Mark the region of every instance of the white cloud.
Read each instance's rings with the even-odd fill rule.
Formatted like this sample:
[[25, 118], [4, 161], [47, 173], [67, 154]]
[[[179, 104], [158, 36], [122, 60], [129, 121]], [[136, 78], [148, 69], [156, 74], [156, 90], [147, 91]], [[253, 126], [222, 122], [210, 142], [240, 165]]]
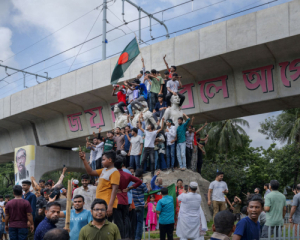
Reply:
[[[261, 114], [245, 117], [242, 118], [246, 120], [249, 122], [250, 126], [250, 128], [244, 128], [247, 133], [252, 141], [251, 146], [254, 147], [258, 147], [262, 146], [266, 149], [273, 143], [271, 140], [267, 140], [266, 137], [266, 135], [264, 135], [257, 131], [260, 129], [260, 122], [263, 122], [264, 120], [265, 119], [272, 116], [276, 116], [280, 114], [281, 112], [279, 111], [277, 112], [273, 112], [269, 113]], [[278, 147], [283, 146], [278, 142], [276, 142]]]

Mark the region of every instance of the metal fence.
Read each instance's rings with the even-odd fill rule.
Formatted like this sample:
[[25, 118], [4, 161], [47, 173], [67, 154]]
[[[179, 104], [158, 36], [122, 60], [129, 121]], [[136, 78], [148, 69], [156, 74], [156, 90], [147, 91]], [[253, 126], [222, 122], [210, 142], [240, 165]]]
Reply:
[[298, 225], [288, 224], [283, 225], [285, 226], [277, 226], [273, 228], [269, 227], [268, 232], [268, 237], [266, 238], [260, 238], [260, 240], [299, 240], [300, 238], [299, 229], [300, 231], [300, 226]]

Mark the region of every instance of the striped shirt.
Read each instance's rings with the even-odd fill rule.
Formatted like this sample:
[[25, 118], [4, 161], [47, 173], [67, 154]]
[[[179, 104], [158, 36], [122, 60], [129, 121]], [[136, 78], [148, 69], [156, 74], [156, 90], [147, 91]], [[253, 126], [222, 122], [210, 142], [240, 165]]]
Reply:
[[145, 183], [142, 183], [140, 186], [135, 189], [132, 189], [132, 194], [135, 207], [145, 206], [143, 205], [145, 205], [144, 198], [144, 193], [147, 193], [148, 191], [147, 187], [146, 187]]

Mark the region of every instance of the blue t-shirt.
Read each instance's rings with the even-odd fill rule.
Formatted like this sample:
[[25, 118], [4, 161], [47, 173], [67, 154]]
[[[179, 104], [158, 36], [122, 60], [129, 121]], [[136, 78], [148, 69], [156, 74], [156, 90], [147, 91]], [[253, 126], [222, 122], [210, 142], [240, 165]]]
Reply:
[[[131, 143], [130, 142], [127, 137], [127, 135], [125, 135], [124, 138], [125, 142], [124, 149], [125, 151], [129, 151]], [[128, 134], [131, 139], [132, 135], [133, 134]]]
[[[74, 209], [71, 210], [70, 221], [70, 231], [69, 236], [70, 234], [70, 240], [78, 240], [79, 238], [79, 236], [80, 230], [90, 222], [93, 220], [92, 216], [90, 211], [84, 209], [79, 213], [77, 214]], [[64, 215], [66, 215], [66, 211], [62, 211], [64, 212]]]
[[249, 217], [246, 217], [239, 221], [236, 226], [236, 230], [235, 230], [234, 234], [237, 235], [241, 236], [241, 240], [259, 240], [260, 227], [260, 223], [258, 222], [256, 223], [252, 221]]
[[140, 83], [139, 87], [140, 89], [140, 96], [142, 96], [146, 99], [144, 100], [147, 100], [148, 94], [147, 93], [147, 89], [144, 83]]
[[163, 196], [163, 198], [162, 199], [158, 201], [156, 208], [157, 211], [160, 211], [159, 219], [159, 223], [162, 224], [170, 224], [174, 223], [174, 202], [173, 197], [166, 195], [168, 196]]
[[165, 101], [161, 102], [163, 103], [157, 102], [155, 106], [155, 109], [158, 113], [160, 110], [158, 109], [165, 107], [167, 107], [167, 103]]

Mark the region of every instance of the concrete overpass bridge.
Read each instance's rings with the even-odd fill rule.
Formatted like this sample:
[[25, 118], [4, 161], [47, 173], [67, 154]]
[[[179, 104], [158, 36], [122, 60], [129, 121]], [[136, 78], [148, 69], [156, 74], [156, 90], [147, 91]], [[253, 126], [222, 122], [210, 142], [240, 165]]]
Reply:
[[[187, 115], [195, 115], [198, 123], [216, 121], [224, 119], [246, 116], [296, 107], [300, 107], [300, 0], [296, 0], [283, 4], [226, 21], [142, 48], [142, 52], [147, 69], [156, 69], [162, 72], [166, 69], [162, 58], [165, 53], [169, 63], [178, 67], [178, 72], [183, 78], [184, 87], [181, 91], [186, 97], [183, 107]], [[117, 101], [111, 94], [112, 88], [110, 84], [111, 74], [118, 57], [114, 57], [85, 67], [16, 93], [0, 100], [0, 162], [13, 161], [15, 148], [27, 145], [35, 145], [41, 152], [36, 162], [36, 177], [40, 176], [46, 171], [61, 168], [62, 162], [67, 161], [72, 165], [81, 166], [79, 161], [72, 162], [76, 154], [66, 150], [84, 143], [85, 137], [102, 126], [104, 132], [113, 128], [114, 117], [109, 107]], [[125, 74], [124, 78], [120, 82], [136, 77], [141, 68], [139, 56]]]

